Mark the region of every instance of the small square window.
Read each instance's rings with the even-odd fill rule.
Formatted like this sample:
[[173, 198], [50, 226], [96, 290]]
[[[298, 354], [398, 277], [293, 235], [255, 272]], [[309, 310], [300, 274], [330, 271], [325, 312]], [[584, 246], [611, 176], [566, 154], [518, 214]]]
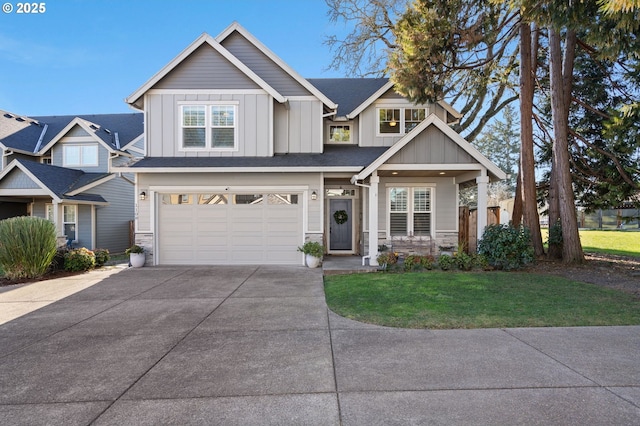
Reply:
[[335, 142], [333, 143], [342, 142], [351, 142], [350, 125], [331, 125], [329, 128], [329, 142]]

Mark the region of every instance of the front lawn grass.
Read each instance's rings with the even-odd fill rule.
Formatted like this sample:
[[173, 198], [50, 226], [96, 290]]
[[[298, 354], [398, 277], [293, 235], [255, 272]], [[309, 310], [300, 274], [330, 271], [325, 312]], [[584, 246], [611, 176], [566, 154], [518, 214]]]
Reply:
[[339, 315], [362, 322], [395, 327], [440, 329], [469, 328], [634, 325], [640, 324], [640, 301], [629, 294], [589, 284], [576, 282], [558, 277], [524, 273], [506, 272], [446, 272], [431, 271], [423, 273], [410, 273], [398, 274], [380, 273], [325, 276], [325, 291], [328, 307]]
[[640, 257], [640, 232], [636, 231], [616, 231], [586, 230], [580, 230], [579, 232], [582, 245], [585, 252], [603, 253], [608, 254], [636, 257]]

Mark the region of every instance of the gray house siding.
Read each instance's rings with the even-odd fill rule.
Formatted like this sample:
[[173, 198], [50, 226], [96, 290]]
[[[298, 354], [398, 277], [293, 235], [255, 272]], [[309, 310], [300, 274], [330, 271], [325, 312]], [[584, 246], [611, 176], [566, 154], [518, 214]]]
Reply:
[[318, 153], [322, 152], [323, 142], [323, 131], [322, 110], [323, 106], [321, 102], [316, 100], [290, 100], [288, 109], [281, 106], [274, 107], [274, 127], [275, 153]]
[[154, 89], [259, 89], [258, 85], [208, 44], [203, 44], [154, 86]]
[[15, 168], [0, 182], [0, 189], [40, 189], [40, 187], [27, 175], [20, 169]]
[[75, 137], [90, 137], [90, 136], [83, 128], [78, 125], [76, 125], [64, 136]]
[[391, 157], [387, 162], [391, 164], [445, 164], [478, 163], [475, 159], [447, 136], [434, 126], [431, 126], [424, 131], [401, 149], [398, 153]]
[[[153, 157], [222, 156], [270, 156], [270, 140], [269, 136], [271, 132], [269, 104], [272, 98], [266, 94], [242, 94], [238, 95], [218, 94], [165, 94], [158, 93], [147, 95], [146, 106], [148, 112], [147, 135], [149, 142], [147, 155]], [[180, 104], [189, 101], [197, 102], [218, 101], [232, 101], [238, 103], [238, 151], [184, 151], [180, 149]]]
[[134, 186], [121, 178], [115, 178], [101, 185], [92, 189], [91, 192], [103, 194], [110, 204], [106, 206], [96, 206], [96, 237], [95, 248], [107, 248], [113, 253], [122, 253], [129, 245], [129, 221], [133, 218], [134, 212], [133, 200], [135, 199]]
[[312, 94], [263, 53], [241, 35], [237, 32], [234, 32], [225, 39], [221, 44], [235, 56], [239, 59], [268, 84], [284, 96], [308, 96]]

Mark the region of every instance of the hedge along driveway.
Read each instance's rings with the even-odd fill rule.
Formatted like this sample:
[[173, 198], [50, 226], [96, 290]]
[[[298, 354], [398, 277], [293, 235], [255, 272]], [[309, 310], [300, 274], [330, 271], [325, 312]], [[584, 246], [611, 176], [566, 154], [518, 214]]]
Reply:
[[327, 302], [331, 310], [342, 316], [363, 322], [394, 327], [443, 329], [460, 328], [543, 327], [626, 325], [640, 324], [640, 301], [632, 296], [618, 291], [556, 277], [526, 273], [508, 272], [449, 272], [430, 271], [422, 273], [393, 274], [389, 273], [325, 276], [325, 290]]

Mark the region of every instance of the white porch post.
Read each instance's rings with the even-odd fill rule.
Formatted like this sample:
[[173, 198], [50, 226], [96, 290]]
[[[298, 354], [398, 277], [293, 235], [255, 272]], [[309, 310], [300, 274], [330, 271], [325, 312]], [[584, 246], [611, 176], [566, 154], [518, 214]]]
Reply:
[[378, 187], [380, 179], [375, 170], [370, 177], [369, 200], [369, 248], [368, 253], [370, 257], [369, 264], [372, 266], [378, 266], [377, 258], [378, 254]]
[[60, 205], [57, 201], [53, 200], [52, 199], [53, 211], [53, 222], [55, 226], [57, 232], [57, 236], [63, 236], [64, 234], [61, 226], [60, 217]]
[[487, 215], [488, 193], [488, 188], [489, 178], [486, 174], [486, 170], [483, 170], [482, 175], [476, 178], [477, 188], [478, 192], [477, 205], [477, 238], [479, 239], [482, 237], [484, 230], [487, 225]]

